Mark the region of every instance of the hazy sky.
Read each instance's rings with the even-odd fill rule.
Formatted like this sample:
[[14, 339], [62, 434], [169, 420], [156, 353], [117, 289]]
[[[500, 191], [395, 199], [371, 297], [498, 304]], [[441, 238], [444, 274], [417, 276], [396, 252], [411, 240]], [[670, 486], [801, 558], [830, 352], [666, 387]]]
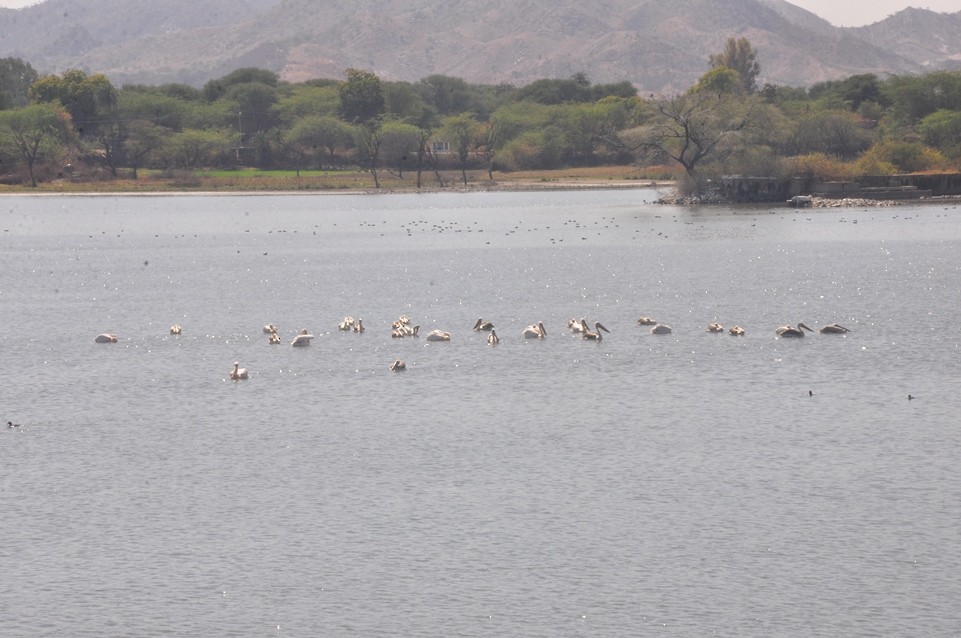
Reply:
[[[787, 0], [798, 6], [804, 8], [827, 20], [837, 26], [859, 26], [876, 22], [908, 6], [930, 9], [934, 11], [954, 13], [961, 10], [961, 0], [797, 0]], [[39, 0], [0, 0], [0, 7], [16, 8], [36, 4]]]

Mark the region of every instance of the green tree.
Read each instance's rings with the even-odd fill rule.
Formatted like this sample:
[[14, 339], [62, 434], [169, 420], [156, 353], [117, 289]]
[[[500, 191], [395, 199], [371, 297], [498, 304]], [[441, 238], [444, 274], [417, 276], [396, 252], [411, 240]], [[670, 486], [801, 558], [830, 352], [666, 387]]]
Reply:
[[82, 136], [96, 137], [98, 124], [115, 108], [118, 96], [117, 91], [106, 77], [100, 73], [89, 75], [79, 69], [71, 69], [64, 72], [62, 76], [46, 75], [38, 79], [28, 90], [30, 101], [36, 103], [46, 103], [59, 102], [71, 115], [75, 129]]
[[395, 168], [398, 172], [398, 177], [403, 178], [403, 172], [406, 167], [412, 167], [416, 168], [418, 156], [418, 146], [421, 140], [420, 129], [414, 125], [396, 121], [385, 122], [381, 130], [381, 155], [385, 165]]
[[230, 135], [221, 130], [208, 130], [186, 129], [171, 136], [166, 145], [168, 154], [173, 164], [178, 167], [188, 169], [194, 169], [212, 165], [226, 152], [230, 142]]
[[817, 100], [834, 100], [844, 104], [852, 111], [858, 111], [863, 103], [870, 102], [885, 105], [886, 100], [881, 91], [881, 82], [875, 74], [857, 74], [841, 80], [834, 80], [813, 84], [808, 91], [810, 98]]
[[254, 67], [245, 67], [236, 70], [220, 78], [208, 81], [204, 86], [203, 93], [207, 101], [213, 102], [223, 97], [234, 85], [252, 83], [264, 84], [276, 88], [278, 84], [278, 75], [271, 71]]
[[961, 150], [961, 111], [942, 109], [927, 116], [920, 121], [918, 129], [927, 145], [945, 151], [951, 151], [956, 156]]
[[29, 88], [38, 78], [38, 74], [30, 64], [19, 58], [9, 57], [0, 59], [0, 110], [25, 106], [29, 100]]
[[124, 140], [124, 157], [128, 166], [131, 170], [133, 179], [139, 179], [139, 169], [147, 165], [150, 157], [161, 149], [170, 131], [149, 121], [141, 120], [135, 120], [127, 124], [127, 134]]
[[37, 181], [34, 168], [38, 159], [44, 155], [52, 157], [61, 151], [63, 143], [69, 139], [72, 128], [70, 114], [57, 104], [34, 104], [23, 107], [0, 112], [0, 129], [13, 144], [28, 170], [31, 186], [36, 187]]
[[236, 115], [237, 130], [241, 145], [245, 145], [254, 135], [268, 131], [276, 124], [275, 114], [272, 109], [277, 100], [277, 92], [275, 87], [261, 82], [234, 83], [224, 94], [220, 100], [230, 104]]
[[905, 125], [912, 125], [927, 116], [941, 109], [954, 110], [961, 104], [961, 71], [936, 71], [920, 76], [894, 76], [885, 81], [881, 86], [882, 95], [891, 105], [891, 109], [896, 120]]
[[375, 74], [370, 72], [351, 68], [346, 71], [347, 79], [338, 86], [340, 101], [340, 114], [346, 121], [356, 124], [364, 124], [372, 121], [382, 116], [386, 109], [386, 98], [383, 83]]
[[422, 79], [416, 84], [416, 88], [420, 94], [424, 103], [430, 107], [437, 114], [442, 117], [465, 112], [478, 110], [475, 93], [467, 82], [460, 78], [437, 74], [433, 74]]
[[272, 109], [281, 126], [290, 127], [301, 118], [312, 116], [324, 117], [337, 115], [339, 108], [339, 94], [336, 84], [328, 85], [299, 84], [291, 87], [285, 94], [279, 95]]
[[860, 117], [848, 111], [832, 111], [816, 112], [800, 120], [789, 146], [789, 153], [797, 155], [820, 153], [848, 160], [853, 159], [871, 145], [872, 139], [871, 133], [864, 128], [864, 123]]
[[760, 71], [760, 66], [757, 60], [757, 52], [746, 37], [737, 39], [732, 37], [727, 40], [723, 51], [717, 54], [712, 54], [709, 59], [711, 68], [725, 67], [733, 70], [738, 73], [740, 91], [746, 93], [755, 93], [757, 89], [756, 81]]
[[467, 114], [459, 114], [444, 119], [439, 135], [449, 142], [457, 155], [462, 172], [462, 178], [465, 186], [468, 182], [466, 171], [470, 154], [473, 149], [478, 132], [478, 122], [471, 116]]
[[719, 94], [735, 94], [741, 91], [741, 79], [739, 74], [735, 70], [725, 66], [719, 66], [709, 70], [705, 74], [700, 77], [693, 90], [701, 92], [711, 92]]
[[288, 129], [283, 134], [283, 141], [298, 160], [298, 175], [301, 166], [307, 159], [315, 158], [321, 167], [324, 160], [324, 150], [327, 150], [332, 164], [337, 149], [349, 145], [353, 138], [353, 132], [349, 126], [340, 120], [331, 116], [309, 115], [299, 119]]
[[381, 131], [382, 123], [379, 118], [373, 118], [356, 127], [358, 158], [362, 163], [366, 165], [374, 180], [376, 189], [380, 188], [378, 172], [378, 164], [382, 141]]

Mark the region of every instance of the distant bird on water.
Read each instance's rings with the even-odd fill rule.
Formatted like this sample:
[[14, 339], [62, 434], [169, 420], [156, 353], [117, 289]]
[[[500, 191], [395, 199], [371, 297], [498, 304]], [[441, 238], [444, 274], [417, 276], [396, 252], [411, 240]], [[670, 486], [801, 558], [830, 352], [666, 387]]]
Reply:
[[789, 325], [786, 325], [776, 328], [776, 335], [780, 337], [800, 338], [805, 336], [803, 329], [812, 332], [814, 331], [803, 323], [799, 322], [796, 328]]
[[820, 328], [819, 332], [823, 334], [841, 334], [845, 333], [850, 332], [850, 330], [836, 323], [832, 323], [824, 326]]
[[241, 368], [239, 362], [235, 362], [233, 368], [230, 373], [230, 379], [234, 381], [244, 380], [248, 380], [248, 373], [246, 368]]

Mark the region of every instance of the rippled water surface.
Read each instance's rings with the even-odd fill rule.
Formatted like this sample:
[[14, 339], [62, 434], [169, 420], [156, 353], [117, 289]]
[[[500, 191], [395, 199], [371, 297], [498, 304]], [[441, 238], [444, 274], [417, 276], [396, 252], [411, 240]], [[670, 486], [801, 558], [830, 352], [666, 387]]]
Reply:
[[[0, 430], [0, 635], [7, 636], [747, 636], [956, 636], [961, 634], [961, 397], [959, 386], [961, 212], [952, 204], [828, 210], [676, 208], [651, 204], [656, 192], [637, 191], [356, 196], [2, 197], [0, 208], [0, 419], [22, 426]], [[775, 327], [800, 321], [814, 328], [837, 321], [851, 333], [776, 340]], [[611, 329], [598, 344], [570, 335], [566, 320], [583, 317]], [[420, 339], [391, 339], [389, 325], [403, 313], [421, 326]], [[494, 323], [502, 342], [493, 348], [471, 327], [479, 316]], [[635, 321], [644, 314], [673, 325], [673, 335], [655, 335]], [[705, 332], [712, 321], [746, 327], [744, 338]], [[346, 315], [364, 319], [365, 333], [340, 333], [336, 324]], [[522, 328], [539, 320], [548, 328], [546, 340], [524, 340]], [[288, 346], [301, 327], [316, 335], [309, 349]], [[428, 343], [422, 336], [435, 327], [453, 333], [448, 343]], [[269, 346], [261, 326], [278, 324], [284, 344]], [[234, 360], [250, 370], [249, 381], [228, 381]], [[94, 344], [100, 332], [117, 333], [117, 344]], [[387, 370], [398, 357], [408, 363], [403, 374]]]

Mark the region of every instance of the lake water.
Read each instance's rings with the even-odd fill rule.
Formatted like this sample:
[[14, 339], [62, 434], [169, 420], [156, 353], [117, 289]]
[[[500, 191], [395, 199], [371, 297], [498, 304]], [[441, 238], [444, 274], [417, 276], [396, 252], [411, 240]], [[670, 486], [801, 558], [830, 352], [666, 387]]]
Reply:
[[[23, 426], [0, 430], [0, 636], [544, 636], [961, 636], [961, 322], [961, 211], [952, 203], [828, 210], [681, 208], [652, 204], [658, 193], [640, 189], [549, 193], [276, 196], [1, 197], [0, 218], [0, 419]], [[800, 321], [814, 328], [837, 321], [850, 333], [777, 340], [775, 327]], [[611, 329], [598, 344], [570, 334], [566, 320], [583, 317]], [[403, 313], [421, 326], [419, 338], [391, 339], [389, 325]], [[502, 342], [493, 348], [471, 328], [479, 316], [494, 323]], [[671, 335], [653, 335], [636, 321], [643, 314], [674, 326]], [[746, 328], [743, 338], [706, 332], [713, 321]], [[347, 315], [363, 319], [365, 333], [339, 332], [336, 324]], [[548, 338], [526, 341], [522, 329], [543, 320]], [[301, 327], [316, 335], [309, 349], [288, 345]], [[234, 384], [227, 376], [235, 360], [248, 369], [251, 379]], [[428, 343], [423, 336], [434, 327], [453, 333], [450, 342]], [[269, 346], [262, 325], [277, 324], [284, 343]], [[117, 333], [116, 344], [93, 343], [101, 332]], [[408, 364], [401, 374], [387, 368], [398, 357]]]

